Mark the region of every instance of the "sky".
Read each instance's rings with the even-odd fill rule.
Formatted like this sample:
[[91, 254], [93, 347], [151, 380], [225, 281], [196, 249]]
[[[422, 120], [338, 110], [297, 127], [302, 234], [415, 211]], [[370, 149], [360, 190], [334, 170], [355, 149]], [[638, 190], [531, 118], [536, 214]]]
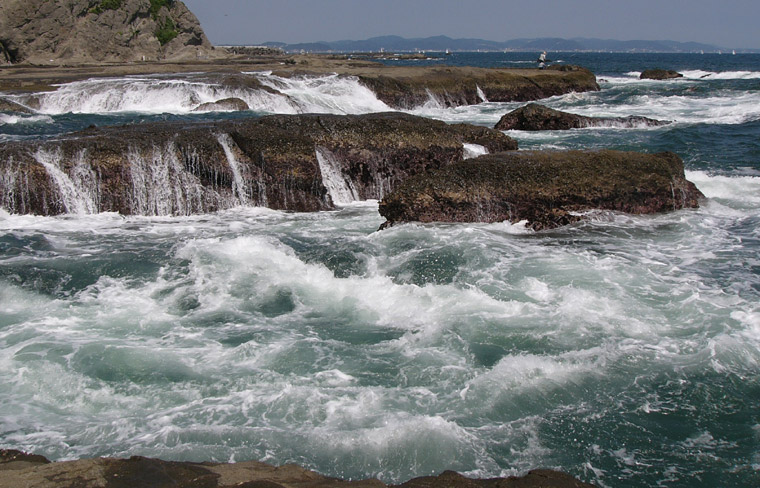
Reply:
[[392, 35], [413, 38], [443, 35], [455, 38], [477, 38], [498, 41], [520, 38], [555, 37], [569, 38], [580, 37], [625, 40], [666, 40], [703, 42], [725, 48], [743, 48], [760, 49], [760, 0], [452, 0], [182, 0], [198, 18], [212, 44], [258, 44], [269, 41], [292, 43], [346, 40], [362, 40], [377, 36]]

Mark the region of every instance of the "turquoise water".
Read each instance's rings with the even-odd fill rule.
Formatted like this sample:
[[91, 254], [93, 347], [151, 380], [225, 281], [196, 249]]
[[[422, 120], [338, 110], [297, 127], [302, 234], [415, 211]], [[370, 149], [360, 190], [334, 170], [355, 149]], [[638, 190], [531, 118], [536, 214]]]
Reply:
[[[583, 223], [537, 234], [519, 224], [403, 225], [378, 233], [377, 202], [356, 202], [333, 212], [301, 214], [242, 207], [211, 215], [123, 217], [113, 214], [40, 217], [0, 214], [0, 446], [28, 450], [54, 459], [141, 455], [181, 460], [296, 462], [328, 475], [355, 478], [375, 476], [392, 483], [449, 469], [480, 477], [519, 474], [536, 467], [558, 468], [601, 486], [757, 486], [760, 482], [760, 66], [760, 55], [614, 55], [565, 53], [555, 59], [590, 66], [602, 80], [602, 92], [553, 97], [546, 105], [587, 115], [641, 115], [674, 121], [665, 127], [511, 134], [523, 149], [607, 147], [644, 151], [673, 150], [685, 160], [687, 175], [708, 197], [700, 209], [645, 217], [599, 212]], [[204, 120], [298, 111], [353, 113], [384, 109], [378, 101], [354, 83], [332, 78], [303, 80], [297, 84], [266, 78], [291, 95], [287, 102], [246, 93], [252, 113], [190, 113], [193, 102], [222, 93], [198, 81], [154, 78], [62, 87], [56, 99], [42, 99], [41, 113], [31, 116], [0, 115], [0, 139], [47, 137], [85, 127], [169, 119]], [[487, 102], [449, 110], [433, 99], [413, 112], [445, 120], [490, 125], [518, 104]], [[516, 66], [533, 54], [453, 54], [452, 63]], [[639, 81], [635, 73], [655, 65], [682, 70], [688, 79], [668, 82]], [[154, 91], [164, 105], [138, 105]], [[138, 93], [128, 107], [122, 101], [130, 89]]]

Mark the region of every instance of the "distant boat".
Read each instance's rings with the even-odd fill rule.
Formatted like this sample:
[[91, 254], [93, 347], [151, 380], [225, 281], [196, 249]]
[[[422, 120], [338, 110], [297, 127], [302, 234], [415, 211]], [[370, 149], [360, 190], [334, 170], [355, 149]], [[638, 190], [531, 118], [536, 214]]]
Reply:
[[446, 49], [445, 54], [446, 55], [451, 55], [451, 53], [449, 49]]
[[732, 54], [735, 55], [736, 55], [736, 51], [734, 50], [732, 50]]

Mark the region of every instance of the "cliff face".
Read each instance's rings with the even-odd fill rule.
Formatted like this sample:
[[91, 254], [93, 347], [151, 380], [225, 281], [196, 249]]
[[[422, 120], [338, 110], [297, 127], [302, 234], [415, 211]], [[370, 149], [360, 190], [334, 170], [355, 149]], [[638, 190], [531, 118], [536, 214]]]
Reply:
[[65, 63], [151, 61], [207, 58], [217, 56], [196, 18], [180, 0], [3, 0], [0, 4], [0, 63], [60, 64]]

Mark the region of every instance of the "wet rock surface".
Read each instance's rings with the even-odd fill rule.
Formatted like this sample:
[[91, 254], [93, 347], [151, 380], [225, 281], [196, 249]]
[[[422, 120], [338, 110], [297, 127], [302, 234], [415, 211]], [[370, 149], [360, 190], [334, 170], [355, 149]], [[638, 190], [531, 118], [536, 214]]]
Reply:
[[[275, 466], [253, 461], [232, 464], [208, 463], [173, 462], [136, 456], [128, 459], [103, 458], [51, 463], [43, 457], [14, 450], [0, 450], [0, 488], [17, 488], [23, 486], [42, 488], [74, 487], [79, 488], [260, 488], [325, 488], [329, 487], [382, 488], [390, 486], [376, 479], [352, 481], [326, 477], [296, 465]], [[397, 486], [404, 488], [474, 488], [478, 487], [521, 488], [589, 488], [594, 486], [578, 480], [564, 473], [550, 470], [535, 470], [522, 477], [483, 479], [471, 479], [449, 470], [438, 476], [416, 478]]]
[[496, 130], [516, 130], [531, 131], [554, 130], [564, 130], [593, 127], [620, 127], [624, 128], [658, 126], [669, 124], [670, 122], [639, 116], [617, 117], [589, 117], [556, 110], [536, 103], [530, 103], [503, 116], [495, 126]]
[[491, 152], [517, 149], [516, 142], [499, 131], [465, 124], [450, 124], [395, 112], [354, 116], [324, 115], [279, 115], [233, 121], [192, 123], [170, 122], [90, 129], [51, 141], [15, 141], [0, 145], [0, 206], [13, 213], [47, 215], [114, 211], [127, 215], [184, 215], [211, 212], [239, 205], [252, 205], [292, 211], [311, 211], [333, 209], [335, 203], [326, 185], [330, 181], [352, 190], [352, 199], [380, 199], [412, 175], [446, 166], [463, 159], [463, 143], [481, 144]]
[[463, 67], [445, 67], [409, 69], [389, 69], [383, 72], [359, 74], [360, 81], [374, 92], [378, 98], [394, 108], [409, 108], [419, 106], [431, 101], [447, 107], [482, 103], [481, 94], [490, 102], [529, 101], [574, 92], [599, 91], [595, 75], [587, 69], [575, 66], [562, 66], [555, 69], [537, 70], [494, 69]]
[[575, 222], [583, 218], [577, 213], [599, 209], [641, 214], [647, 214], [696, 207], [703, 196], [695, 186], [684, 178], [683, 161], [673, 153], [648, 154], [605, 150], [601, 151], [533, 151], [492, 154], [460, 162], [432, 173], [412, 178], [380, 202], [380, 212], [387, 220], [384, 227], [404, 222], [519, 222], [525, 220], [528, 226], [536, 230], [553, 228]]
[[642, 72], [639, 79], [665, 80], [671, 79], [682, 78], [683, 75], [673, 70], [657, 69], [650, 69]]

